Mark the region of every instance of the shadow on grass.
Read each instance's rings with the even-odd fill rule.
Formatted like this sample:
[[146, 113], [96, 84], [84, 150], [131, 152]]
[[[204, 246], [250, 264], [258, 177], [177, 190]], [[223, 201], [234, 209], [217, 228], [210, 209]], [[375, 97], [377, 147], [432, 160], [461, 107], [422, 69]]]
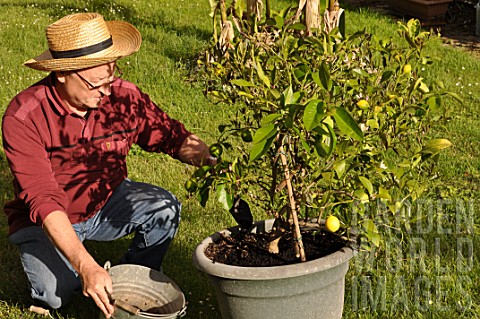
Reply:
[[[35, 1], [26, 1], [20, 4], [16, 1], [4, 2], [0, 4], [0, 11], [2, 7], [35, 7], [45, 12], [54, 19], [58, 19], [69, 13], [86, 12], [96, 12], [102, 14], [106, 20], [118, 20], [116, 13], [121, 14], [123, 20], [127, 21], [137, 27], [146, 27], [154, 29], [160, 29], [166, 32], [176, 34], [179, 38], [184, 37], [192, 37], [207, 42], [211, 39], [212, 33], [196, 27], [195, 21], [191, 21], [190, 25], [180, 27], [171, 22], [166, 11], [160, 9], [152, 16], [148, 16], [144, 15], [132, 6], [116, 4], [113, 7], [111, 2], [106, 2], [102, 0], [95, 0], [80, 4], [76, 1], [67, 2], [63, 0], [61, 5], [55, 5], [49, 2], [39, 3]], [[197, 58], [197, 52], [190, 50], [174, 50], [167, 47], [163, 49], [167, 58], [175, 62], [191, 61]], [[155, 43], [159, 40], [151, 35], [142, 34], [143, 40]], [[207, 14], [204, 19], [210, 19]]]
[[12, 179], [4, 152], [0, 152], [0, 205], [2, 212], [0, 215], [0, 276], [2, 279], [0, 282], [0, 300], [13, 304], [17, 304], [21, 307], [28, 307], [29, 297], [27, 286], [26, 278], [21, 265], [17, 248], [8, 242], [7, 238], [8, 232], [8, 228], [6, 216], [3, 212], [3, 207], [5, 202], [13, 197]]

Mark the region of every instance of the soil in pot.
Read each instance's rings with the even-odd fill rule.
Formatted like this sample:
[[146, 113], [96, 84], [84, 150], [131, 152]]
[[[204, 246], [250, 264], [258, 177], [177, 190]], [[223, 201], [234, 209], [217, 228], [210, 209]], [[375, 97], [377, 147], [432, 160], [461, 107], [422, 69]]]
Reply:
[[[227, 236], [223, 235], [215, 243], [210, 243], [205, 251], [205, 255], [210, 259], [215, 262], [236, 266], [251, 267], [265, 267], [286, 265], [302, 262], [295, 255], [295, 247], [296, 243], [292, 231], [286, 231], [282, 236], [279, 242], [279, 253], [275, 254], [268, 251], [271, 234], [267, 233], [246, 233], [236, 232]], [[302, 230], [302, 238], [307, 260], [314, 260], [328, 255], [340, 249], [346, 245], [347, 241], [340, 237], [331, 233], [321, 230], [314, 231], [308, 230]]]

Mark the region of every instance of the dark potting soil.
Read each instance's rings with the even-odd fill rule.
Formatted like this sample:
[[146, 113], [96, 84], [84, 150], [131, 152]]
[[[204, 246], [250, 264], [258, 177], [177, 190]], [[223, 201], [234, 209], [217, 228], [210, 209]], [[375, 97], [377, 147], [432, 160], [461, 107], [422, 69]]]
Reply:
[[[295, 242], [292, 232], [285, 232], [279, 242], [279, 254], [274, 254], [269, 252], [268, 247], [270, 240], [270, 234], [266, 233], [233, 233], [229, 236], [223, 236], [214, 243], [210, 243], [205, 252], [205, 255], [214, 262], [237, 266], [252, 267], [264, 267], [286, 265], [302, 262], [295, 255]], [[330, 254], [340, 249], [345, 246], [347, 242], [341, 238], [330, 233], [322, 231], [310, 232], [302, 232], [302, 240], [304, 245], [307, 261], [317, 259]]]

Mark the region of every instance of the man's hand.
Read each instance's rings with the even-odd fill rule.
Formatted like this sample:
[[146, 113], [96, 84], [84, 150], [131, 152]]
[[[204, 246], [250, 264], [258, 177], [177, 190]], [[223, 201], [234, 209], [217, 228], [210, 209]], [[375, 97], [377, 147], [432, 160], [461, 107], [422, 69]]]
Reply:
[[209, 147], [197, 136], [192, 134], [186, 138], [181, 147], [178, 154], [179, 160], [185, 163], [199, 167], [206, 165], [214, 166], [217, 161], [209, 152]]
[[106, 318], [110, 318], [114, 311], [113, 301], [111, 300], [112, 286], [112, 282], [111, 278], [106, 270], [95, 263], [91, 265], [87, 266], [79, 272], [83, 285], [83, 294], [88, 297], [92, 298], [100, 310], [105, 314]]
[[91, 297], [106, 316], [106, 318], [110, 318], [113, 313], [114, 308], [109, 297], [112, 291], [112, 281], [107, 271], [97, 263], [85, 248], [77, 236], [65, 212], [61, 211], [52, 211], [45, 219], [43, 225], [45, 230], [53, 243], [72, 265], [79, 275], [82, 282], [84, 296]]

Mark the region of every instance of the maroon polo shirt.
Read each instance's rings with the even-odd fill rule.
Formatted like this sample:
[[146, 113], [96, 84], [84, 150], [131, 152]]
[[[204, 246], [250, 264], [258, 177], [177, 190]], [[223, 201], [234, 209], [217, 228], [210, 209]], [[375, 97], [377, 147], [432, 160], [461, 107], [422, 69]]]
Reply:
[[111, 95], [104, 97], [99, 108], [90, 110], [88, 116], [82, 117], [70, 111], [62, 102], [53, 84], [55, 77], [52, 74], [20, 93], [12, 100], [3, 117], [2, 127], [4, 148], [13, 176], [15, 199], [6, 203], [4, 209], [8, 217], [9, 229], [10, 234], [23, 227], [35, 224], [42, 225], [46, 216], [57, 209], [67, 212], [71, 224], [83, 221], [94, 215], [105, 203], [119, 184], [127, 177], [126, 157], [133, 143], [150, 152], [162, 152], [178, 159], [178, 151], [186, 137], [190, 134], [180, 122], [172, 119], [152, 102], [148, 96], [132, 83], [119, 79], [112, 84]]

